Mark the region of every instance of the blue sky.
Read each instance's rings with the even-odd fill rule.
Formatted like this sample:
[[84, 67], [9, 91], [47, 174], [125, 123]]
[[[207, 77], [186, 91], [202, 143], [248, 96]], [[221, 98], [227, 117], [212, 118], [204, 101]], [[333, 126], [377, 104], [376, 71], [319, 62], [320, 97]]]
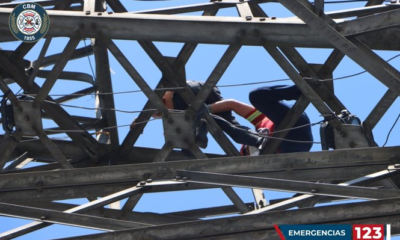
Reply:
[[[255, 47], [243, 46], [221, 79], [218, 84], [225, 98], [233, 98], [248, 103], [248, 92], [256, 87], [276, 84], [274, 83], [235, 87], [222, 87], [226, 85], [268, 81], [287, 78], [287, 76], [262, 47]], [[135, 211], [164, 213], [169, 212], [232, 204], [220, 189], [153, 194], [145, 194], [136, 207]], [[338, 97], [351, 112], [364, 120], [386, 91], [386, 87], [367, 72], [354, 77], [335, 81], [335, 92]], [[187, 78], [191, 80], [205, 81], [228, 46], [200, 44], [189, 61], [186, 67]], [[161, 78], [161, 73], [151, 60], [135, 41], [115, 41], [125, 55], [153, 89]], [[43, 230], [18, 238], [19, 239], [47, 239], [93, 233], [95, 231], [62, 226], [54, 225]], [[137, 142], [137, 146], [157, 148], [161, 148], [164, 143], [162, 124], [160, 120], [150, 122]], [[172, 6], [208, 2], [205, 0], [149, 1], [139, 1], [121, 0], [129, 11], [135, 11]], [[133, 91], [139, 89], [114, 58], [110, 54], [113, 86], [114, 92]], [[374, 130], [375, 141], [382, 146], [392, 125], [399, 114], [400, 104], [398, 99], [379, 123]], [[131, 111], [140, 111], [147, 100], [144, 93], [115, 94], [116, 109]], [[312, 49], [298, 48], [298, 50], [309, 63], [324, 63], [332, 50], [328, 49]], [[90, 84], [58, 80], [50, 94], [68, 94], [90, 86]], [[94, 56], [71, 61], [64, 70], [84, 72], [92, 75], [91, 64], [94, 69]], [[341, 77], [364, 71], [349, 58], [345, 57], [334, 73], [334, 78]], [[130, 124], [137, 114], [117, 112], [118, 126], [125, 126], [119, 128], [120, 143], [124, 139], [129, 129], [126, 125]], [[275, 2], [261, 5], [267, 14], [279, 18], [293, 15]], [[176, 57], [183, 43], [155, 43], [163, 55]], [[0, 233], [32, 221], [0, 217]], [[66, 46], [67, 38], [53, 39], [47, 55], [58, 53]], [[88, 96], [66, 103], [71, 105], [89, 107], [95, 107], [94, 96]], [[334, 4], [326, 4], [325, 11], [331, 11], [364, 6], [360, 3]], [[312, 123], [322, 120], [321, 116], [311, 104], [306, 111]], [[72, 108], [66, 108], [70, 114], [94, 117], [94, 111]], [[32, 61], [37, 58], [44, 41], [42, 39], [26, 57]], [[399, 130], [398, 124], [393, 131], [386, 146], [398, 145], [400, 135], [396, 134]], [[222, 153], [221, 149], [210, 136], [209, 145], [205, 151], [211, 153]], [[245, 202], [253, 200], [249, 189], [235, 189]], [[270, 199], [292, 196], [290, 193], [272, 192], [268, 191], [265, 196]], [[376, 51], [386, 61], [400, 52], [388, 51]], [[238, 16], [235, 9], [222, 9], [217, 16]], [[21, 43], [16, 41], [0, 45], [4, 49], [13, 50]], [[320, 142], [319, 125], [312, 127], [315, 141]], [[400, 60], [396, 58], [389, 63], [395, 67], [399, 66]], [[311, 151], [321, 151], [321, 145], [315, 143]], [[43, 124], [49, 127], [56, 125], [52, 122], [47, 120]], [[237, 117], [242, 124], [252, 127], [246, 121]], [[11, 85], [14, 92], [18, 92], [19, 86]], [[73, 200], [72, 203], [84, 203], [86, 200]], [[64, 138], [65, 134], [51, 136], [58, 138]], [[36, 79], [39, 85], [43, 84], [43, 79]], [[291, 80], [278, 84], [292, 84]], [[78, 47], [85, 46], [83, 40]], [[86, 44], [90, 44], [90, 40], [86, 40]]]

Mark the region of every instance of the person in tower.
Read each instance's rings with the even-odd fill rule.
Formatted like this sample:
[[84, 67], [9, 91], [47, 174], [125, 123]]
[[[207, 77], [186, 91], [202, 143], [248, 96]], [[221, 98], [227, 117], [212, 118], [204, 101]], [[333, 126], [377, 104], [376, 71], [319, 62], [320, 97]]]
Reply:
[[[273, 130], [273, 124], [270, 120], [265, 120], [266, 116], [260, 117], [261, 113], [257, 112], [254, 108], [249, 105], [231, 99], [229, 100], [224, 100], [219, 89], [215, 87], [206, 100], [205, 103], [209, 112], [212, 117], [225, 133], [229, 135], [236, 143], [254, 147], [257, 149], [261, 149], [265, 146], [268, 138], [262, 134], [270, 134]], [[167, 108], [173, 110], [185, 110], [189, 107], [178, 93], [179, 89], [175, 91], [168, 91], [164, 94], [163, 101]], [[207, 145], [207, 126], [205, 121], [202, 121], [198, 131], [196, 131], [196, 140], [198, 145], [204, 149]], [[237, 114], [246, 118], [252, 119], [255, 124], [256, 128], [259, 132], [257, 132], [250, 128], [242, 125], [238, 123], [232, 113], [232, 111], [237, 111]], [[197, 95], [204, 83], [197, 81], [187, 81], [187, 85], [195, 95]], [[154, 118], [162, 117], [157, 110], [153, 115]], [[261, 126], [268, 126], [267, 130]], [[245, 113], [244, 109], [248, 110]], [[269, 124], [262, 123], [263, 121]], [[237, 110], [239, 106], [241, 109]]]

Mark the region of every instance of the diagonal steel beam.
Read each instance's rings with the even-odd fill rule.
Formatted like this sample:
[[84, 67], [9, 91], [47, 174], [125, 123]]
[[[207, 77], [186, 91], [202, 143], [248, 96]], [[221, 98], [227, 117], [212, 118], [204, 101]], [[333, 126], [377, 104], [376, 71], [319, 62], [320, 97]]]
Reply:
[[[35, 67], [35, 66], [39, 65], [39, 67], [45, 67], [50, 66], [56, 64], [62, 55], [62, 53], [59, 53], [55, 54], [44, 57], [43, 61], [40, 64], [38, 60], [33, 61], [32, 65]], [[78, 59], [81, 58], [86, 57], [93, 54], [93, 47], [90, 45], [87, 46], [75, 49], [70, 57], [70, 60]]]
[[128, 198], [128, 199], [121, 209], [124, 213], [127, 212], [132, 212], [135, 207], [140, 200], [143, 195], [143, 193], [139, 193], [135, 195]]
[[347, 109], [339, 99], [334, 95], [333, 91], [323, 84], [321, 84], [318, 80], [322, 78], [306, 61], [295, 48], [291, 47], [280, 47], [280, 49], [285, 55], [288, 59], [299, 71], [302, 75], [310, 78], [308, 82], [313, 89], [321, 98], [334, 112], [339, 113], [343, 110]]
[[268, 16], [260, 6], [257, 2], [253, 1], [248, 2], [249, 5], [251, 10], [255, 17], [268, 17]]
[[56, 63], [53, 68], [43, 85], [38, 92], [36, 96], [34, 101], [38, 103], [39, 105], [43, 103], [49, 93], [57, 80], [59, 75], [62, 71], [69, 60], [72, 54], [81, 40], [80, 36], [75, 36], [71, 38], [70, 39], [65, 48], [61, 56]]
[[[246, 214], [256, 214], [268, 211], [282, 209], [286, 209], [306, 203], [315, 198], [315, 195], [307, 194], [303, 194], [277, 203], [266, 207], [262, 209], [255, 210]], [[385, 170], [379, 172], [373, 173], [366, 176], [355, 179], [342, 183], [338, 184], [338, 186], [347, 186], [365, 184], [376, 181], [389, 178], [395, 176], [399, 174], [399, 171]]]
[[249, 2], [243, 2], [236, 4], [236, 8], [240, 16], [245, 18], [249, 20], [251, 20], [253, 16], [252, 10], [251, 9], [248, 3]]
[[232, 187], [223, 187], [221, 188], [223, 191], [228, 197], [240, 212], [243, 213], [249, 212], [250, 210], [248, 207], [237, 194], [233, 189]]
[[[108, 204], [125, 198], [133, 195], [142, 189], [135, 186], [99, 199], [64, 211], [64, 213], [84, 213], [93, 209], [104, 206]], [[43, 228], [51, 225], [51, 223], [43, 222], [33, 222], [28, 224], [27, 224], [18, 228], [7, 231], [0, 234], [0, 239], [10, 239], [27, 234], [27, 233]]]
[[[24, 163], [27, 159], [31, 159], [34, 160], [31, 158], [29, 158], [28, 153], [27, 151], [20, 156], [16, 158], [13, 162], [9, 164], [6, 168], [2, 169], [3, 174], [4, 173], [15, 170], [20, 164]], [[2, 159], [1, 157], [0, 159]]]
[[71, 94], [63, 96], [54, 100], [54, 102], [58, 103], [62, 103], [76, 99], [93, 93], [96, 91], [96, 88], [92, 86], [93, 87], [89, 87], [82, 90], [80, 90]]
[[398, 97], [398, 96], [395, 92], [390, 89], [389, 89], [373, 109], [362, 124], [368, 139], [370, 139], [370, 145], [376, 145], [376, 144], [373, 140], [373, 136], [372, 131], [377, 124], [392, 105]]
[[[22, 137], [22, 133], [19, 129], [14, 132], [10, 132], [10, 131], [5, 129], [6, 133], [6, 135], [4, 139], [0, 143], [0, 172], [4, 170], [3, 169], [5, 165], [9, 159], [11, 155], [17, 146], [19, 141]], [[19, 105], [18, 100], [14, 94], [8, 86], [4, 81], [2, 77], [0, 77], [0, 88], [3, 93], [4, 93], [4, 97], [8, 97], [11, 103], [12, 104], [18, 107]], [[6, 104], [6, 102], [2, 101], [2, 107], [1, 105], [2, 110], [2, 114], [6, 112], [5, 106], [3, 104]], [[6, 115], [1, 117], [6, 118]], [[5, 123], [4, 121], [3, 124]]]
[[[105, 151], [93, 137], [82, 128], [80, 127], [79, 123], [72, 119], [68, 113], [60, 106], [50, 103], [46, 102], [43, 104], [43, 108], [46, 112], [62, 129], [77, 130], [81, 132], [67, 132], [67, 135], [90, 156], [93, 160], [97, 161], [100, 157], [104, 155]], [[35, 94], [41, 89], [37, 84], [29, 85], [28, 81], [28, 77], [11, 61], [5, 53], [0, 51], [0, 64], [1, 68], [6, 69], [8, 73], [10, 73], [16, 82], [29, 94]], [[49, 97], [46, 99], [52, 102], [54, 101]]]
[[168, 110], [159, 97], [154, 92], [146, 82], [131, 64], [127, 58], [125, 56], [119, 49], [113, 41], [108, 41], [107, 47], [121, 65], [136, 83], [154, 106], [162, 113], [166, 115], [168, 115]]
[[5, 165], [9, 159], [14, 150], [16, 149], [18, 142], [22, 136], [23, 135], [17, 134], [13, 134], [12, 136], [10, 135], [6, 135], [4, 140], [0, 142], [0, 172], [4, 170], [3, 169]]
[[213, 90], [216, 85], [234, 58], [241, 48], [241, 44], [231, 44], [225, 52], [216, 66], [198, 93], [187, 111], [187, 114], [191, 114], [193, 117], [196, 112], [198, 112], [207, 98]]
[[[186, 82], [174, 68], [163, 56], [161, 53], [152, 42], [144, 41], [139, 41], [139, 43], [149, 56], [151, 57], [153, 61], [162, 72], [164, 75], [166, 80], [168, 80], [170, 85], [174, 87], [182, 87], [186, 86], [185, 82]], [[222, 131], [210, 115], [206, 115], [206, 119], [208, 123], [209, 129], [212, 135], [217, 141], [220, 145], [223, 150], [229, 155], [239, 155], [238, 151]], [[221, 60], [210, 76], [209, 80], [213, 81], [217, 81], [219, 73], [215, 70], [221, 71], [225, 66], [226, 62]], [[194, 98], [194, 94], [188, 89], [185, 89], [179, 93], [188, 104], [192, 102]], [[209, 96], [202, 90], [206, 90], [204, 85], [202, 89], [197, 96], [199, 98], [203, 98]], [[226, 51], [226, 57], [229, 61], [230, 54], [234, 53], [235, 49], [238, 46], [235, 44], [232, 51]], [[210, 82], [209, 85], [215, 84], [216, 83]], [[189, 109], [193, 109], [193, 103]], [[208, 88], [211, 86], [206, 86], [207, 90], [210, 91]], [[192, 116], [192, 113], [188, 114]], [[199, 103], [199, 107], [201, 106]]]
[[276, 133], [272, 134], [274, 138], [268, 140], [267, 146], [263, 149], [262, 148], [261, 154], [271, 154], [275, 153], [278, 148], [289, 132], [289, 131], [285, 129], [288, 129], [294, 126], [300, 117], [304, 112], [308, 106], [310, 102], [303, 94], [296, 102], [286, 115], [280, 124], [275, 130]]
[[[399, 224], [398, 217], [400, 214], [400, 199], [390, 199], [388, 200], [382, 200], [338, 205], [288, 211], [277, 211], [266, 214], [261, 214], [249, 216], [233, 217], [224, 218], [205, 221], [198, 221], [137, 229], [120, 231], [116, 231], [111, 233], [96, 234], [70, 238], [63, 238], [64, 240], [71, 239], [77, 240], [84, 239], [88, 240], [93, 239], [97, 240], [110, 239], [148, 239], [155, 238], [160, 240], [173, 239], [199, 239], [197, 238], [210, 239], [221, 236], [223, 240], [225, 235], [229, 238], [239, 233], [240, 239], [279, 239], [273, 226], [279, 218], [279, 224], [334, 224], [340, 222], [345, 222], [356, 223], [366, 218], [372, 222], [374, 217], [380, 217], [381, 223], [387, 223], [382, 219], [392, 216], [396, 216], [388, 223]], [[268, 230], [272, 230], [274, 235], [263, 236], [259, 238], [260, 235], [252, 235], [259, 237], [253, 238], [248, 238], [240, 234], [244, 232], [251, 233], [262, 233]], [[369, 212], [364, 210], [369, 208]], [[399, 231], [397, 226], [396, 231]]]
[[364, 126], [369, 128], [371, 130], [374, 128], [386, 112], [394, 102], [397, 99], [398, 95], [393, 91], [389, 89], [384, 95], [371, 112], [367, 117], [363, 123]]
[[287, 9], [291, 11], [306, 23], [311, 28], [319, 31], [321, 35], [333, 45], [366, 70], [376, 78], [399, 95], [400, 93], [400, 72], [386, 62], [373, 52], [356, 38], [348, 39], [330, 25], [332, 20], [323, 14], [321, 17], [316, 16], [309, 8], [308, 4], [301, 0], [279, 0]]
[[[135, 126], [135, 129], [131, 129], [128, 133], [120, 147], [116, 156], [123, 156], [127, 155], [129, 151], [130, 151], [145, 127], [146, 125], [146, 121], [149, 120], [152, 114], [151, 112], [143, 112], [138, 115], [137, 122], [143, 122], [142, 124]], [[197, 44], [192, 44], [186, 43], [182, 48], [179, 53], [173, 64], [174, 67], [177, 71], [179, 75], [184, 71], [184, 67], [197, 46]], [[209, 11], [205, 11], [202, 15], [211, 15], [211, 16], [216, 14], [218, 10], [211, 10]], [[157, 85], [155, 89], [164, 87], [164, 81], [166, 81], [163, 77]], [[148, 109], [152, 107], [150, 101], [147, 101], [143, 109], [144, 110]], [[159, 97], [163, 96], [165, 91], [157, 91], [156, 93]], [[122, 11], [123, 9], [119, 9]]]
[[52, 38], [50, 37], [51, 38], [46, 38], [45, 42], [40, 53], [38, 58], [34, 63], [33, 70], [28, 80], [30, 85], [32, 85], [33, 82], [39, 71], [39, 69], [42, 63], [49, 46], [51, 42]]
[[[171, 216], [183, 217], [198, 218], [203, 218], [217, 216], [240, 213], [235, 205], [226, 205], [224, 206], [214, 207], [189, 210], [185, 211], [173, 212], [164, 213], [164, 215]], [[254, 209], [254, 202], [247, 202], [245, 204], [247, 208], [247, 209], [252, 210]]]
[[127, 12], [127, 10], [122, 3], [118, 0], [106, 0], [107, 4], [115, 11], [113, 12]]
[[[274, 47], [264, 46], [264, 47], [273, 58], [286, 73], [289, 76], [302, 92], [323, 116], [327, 117], [332, 116], [332, 110], [327, 107], [324, 102], [312, 88], [310, 87], [289, 62], [278, 49]], [[339, 124], [336, 120], [336, 125]]]
[[55, 160], [59, 163], [62, 168], [67, 169], [72, 169], [73, 167], [65, 157], [58, 147], [49, 139], [45, 132], [41, 129], [38, 129], [36, 126], [32, 128], [34, 128], [36, 132], [38, 137], [39, 137], [43, 144], [50, 152], [53, 156]]
[[[332, 75], [332, 74], [341, 61], [345, 55], [342, 52], [335, 48], [319, 71], [320, 72], [318, 72], [320, 76], [325, 76]], [[380, 5], [385, 1], [383, 0], [369, 0], [363, 9], [367, 9], [372, 6]], [[333, 84], [332, 82], [331, 90], [333, 91]], [[379, 6], [377, 7], [381, 7], [383, 6]], [[375, 13], [374, 11], [372, 14]]]
[[400, 192], [398, 191], [376, 189], [363, 187], [353, 187], [341, 185], [328, 184], [286, 180], [267, 178], [262, 178], [242, 176], [214, 173], [189, 171], [185, 170], [178, 170], [177, 175], [188, 178], [187, 182], [219, 184], [226, 186], [244, 187], [266, 189], [288, 191], [310, 194], [311, 195], [323, 195], [327, 196], [368, 199], [378, 199], [400, 197]]
[[7, 216], [20, 217], [45, 223], [52, 224], [60, 224], [78, 227], [90, 228], [109, 231], [116, 230], [129, 229], [152, 226], [153, 225], [127, 221], [123, 221], [115, 219], [111, 219], [87, 215], [78, 214], [72, 213], [67, 213], [41, 208], [18, 205], [6, 203], [0, 203], [0, 215]]
[[132, 13], [139, 14], [168, 14], [168, 15], [194, 12], [203, 11], [212, 11], [220, 9], [233, 7], [237, 4], [233, 2], [231, 3], [224, 3], [220, 4], [217, 2], [212, 2], [208, 3], [204, 3], [188, 5], [173, 7], [168, 7], [159, 9], [155, 9], [136, 11]]

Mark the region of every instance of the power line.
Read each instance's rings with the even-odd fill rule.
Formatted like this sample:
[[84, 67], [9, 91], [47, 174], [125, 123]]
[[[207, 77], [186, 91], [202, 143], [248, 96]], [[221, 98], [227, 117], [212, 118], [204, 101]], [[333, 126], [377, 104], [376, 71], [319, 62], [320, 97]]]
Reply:
[[96, 76], [94, 72], [91, 60], [89, 54], [88, 49], [87, 51], [86, 39], [83, 40], [87, 54], [87, 57], [89, 62], [90, 68], [92, 72], [92, 77], [95, 81], [96, 80]]
[[[76, 132], [78, 133], [82, 132], [86, 132], [86, 130], [60, 130], [44, 129], [45, 132], [53, 132], [68, 133], [72, 133]], [[99, 129], [105, 130], [118, 128], [129, 127], [133, 124], [131, 122], [131, 124], [127, 124], [123, 125], [113, 126], [101, 128]], [[147, 121], [135, 122], [134, 124], [137, 125], [150, 122], [155, 120], [159, 120], [160, 119], [152, 118], [154, 119], [145, 120]], [[91, 133], [91, 135], [97, 134], [100, 132], [93, 132], [95, 133]]]
[[[323, 82], [326, 81], [334, 81], [348, 78], [360, 75], [367, 72], [367, 70], [366, 72], [365, 70], [354, 74], [351, 74], [346, 76], [330, 79], [320, 79], [319, 81]], [[398, 54], [394, 56], [387, 60], [385, 61], [388, 62], [389, 62], [394, 59], [400, 56], [400, 54]], [[312, 79], [310, 78], [304, 78], [307, 79]]]
[[398, 121], [400, 117], [400, 113], [397, 118], [391, 128], [386, 138], [386, 140], [382, 147], [386, 147], [385, 146], [387, 143], [390, 135], [393, 129]]
[[[131, 91], [113, 92], [103, 93], [99, 93], [77, 94], [49, 94], [48, 96], [54, 97], [71, 96], [80, 96], [111, 95], [124, 94], [135, 93], [144, 92], [141, 90], [133, 90]], [[291, 81], [291, 79], [287, 78], [285, 79], [277, 79], [265, 81], [261, 81], [246, 83], [233, 84], [221, 85], [217, 85], [218, 88], [231, 87], [237, 87], [251, 85], [256, 85], [260, 84], [280, 82], [287, 81]], [[367, 72], [368, 71], [362, 71], [360, 72], [336, 78], [328, 79], [319, 79], [318, 81], [324, 82], [325, 81], [333, 81], [345, 79], [360, 75]], [[168, 87], [164, 88], [158, 88], [152, 90], [154, 91], [165, 91], [182, 90], [187, 88], [189, 87]], [[21, 95], [16, 94], [16, 96], [24, 96], [33, 97], [37, 95], [38, 94], [19, 94]], [[394, 56], [385, 61], [388, 62], [400, 56], [400, 54], [398, 54]], [[305, 77], [302, 79], [313, 79], [311, 78]]]
[[70, 105], [65, 104], [61, 104], [51, 101], [45, 100], [45, 102], [49, 103], [66, 107], [79, 109], [88, 110], [99, 110], [112, 111], [126, 113], [139, 113], [144, 112], [155, 111], [158, 109], [148, 109], [137, 111], [130, 111], [117, 109], [111, 108], [95, 108], [85, 107]]

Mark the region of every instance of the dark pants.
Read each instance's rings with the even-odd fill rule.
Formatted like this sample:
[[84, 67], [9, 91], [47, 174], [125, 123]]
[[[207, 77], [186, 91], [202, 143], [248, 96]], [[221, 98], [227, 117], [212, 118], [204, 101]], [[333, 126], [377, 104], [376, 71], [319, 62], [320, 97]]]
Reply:
[[224, 132], [230, 136], [235, 142], [246, 145], [257, 147], [261, 144], [262, 140], [262, 139], [254, 130], [242, 125], [232, 123], [219, 116], [212, 114], [211, 115], [216, 122]]
[[[274, 122], [276, 128], [278, 127], [292, 106], [286, 104], [281, 100], [297, 100], [301, 94], [301, 91], [295, 85], [293, 86], [277, 85], [279, 86], [265, 87], [258, 88], [250, 92], [249, 99], [253, 106]], [[296, 129], [290, 130], [286, 137], [287, 140], [306, 141], [313, 141], [313, 138], [310, 125]], [[282, 153], [299, 152], [306, 152], [310, 150], [312, 146], [312, 143], [306, 143], [282, 141], [282, 142], [279, 148]], [[294, 126], [295, 127], [310, 124], [310, 120], [304, 112]]]

